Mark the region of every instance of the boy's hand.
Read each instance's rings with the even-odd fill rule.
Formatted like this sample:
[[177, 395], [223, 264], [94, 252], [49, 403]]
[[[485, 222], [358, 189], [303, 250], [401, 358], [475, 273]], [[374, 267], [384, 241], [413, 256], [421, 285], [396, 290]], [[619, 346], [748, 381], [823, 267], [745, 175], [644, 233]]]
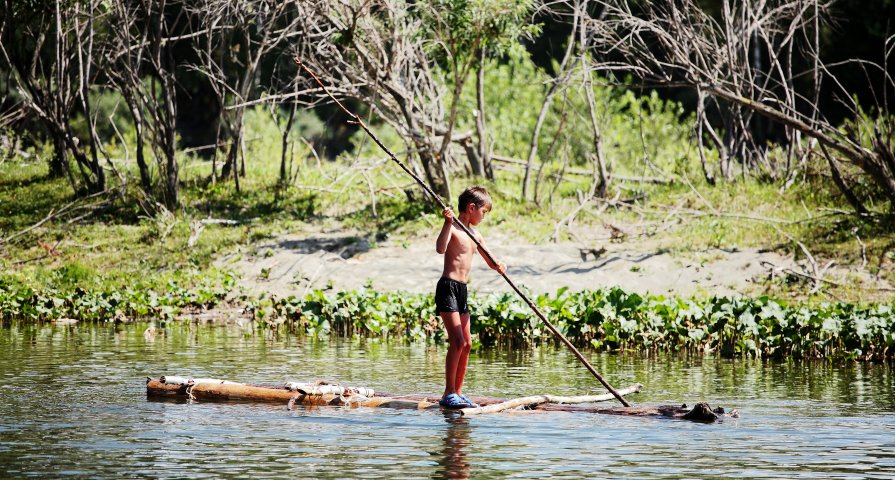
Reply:
[[452, 209], [449, 207], [447, 207], [443, 209], [442, 215], [444, 218], [446, 223], [447, 222], [452, 222], [454, 215]]
[[502, 274], [506, 272], [506, 266], [503, 262], [499, 261], [496, 261], [496, 264], [494, 269], [501, 273]]

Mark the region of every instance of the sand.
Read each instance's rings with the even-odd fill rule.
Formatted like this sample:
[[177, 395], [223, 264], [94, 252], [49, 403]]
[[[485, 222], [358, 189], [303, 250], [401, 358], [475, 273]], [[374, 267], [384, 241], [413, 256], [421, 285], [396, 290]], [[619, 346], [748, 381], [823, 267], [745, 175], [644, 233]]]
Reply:
[[[621, 243], [603, 242], [597, 248], [606, 250], [596, 255], [571, 242], [534, 245], [511, 238], [496, 237], [488, 239], [488, 245], [496, 257], [508, 266], [507, 274], [517, 285], [524, 286], [534, 293], [554, 293], [562, 287], [578, 290], [616, 286], [631, 292], [677, 296], [752, 296], [763, 292], [762, 284], [771, 272], [770, 265], [801, 272], [807, 270], [792, 259], [777, 253], [752, 248], [716, 249], [672, 253], [645, 240], [629, 240]], [[302, 295], [312, 289], [330, 286], [337, 290], [351, 290], [369, 286], [385, 291], [432, 292], [442, 270], [443, 258], [434, 251], [435, 232], [431, 238], [377, 242], [374, 246], [353, 231], [326, 231], [307, 234], [293, 234], [256, 244], [251, 248], [224, 258], [219, 263], [242, 274], [244, 289], [252, 293], [264, 292], [278, 296]], [[499, 274], [489, 269], [481, 258], [476, 257], [470, 277], [470, 289], [481, 293], [510, 291], [510, 287]], [[832, 277], [848, 276], [848, 269], [831, 270], [827, 274]]]

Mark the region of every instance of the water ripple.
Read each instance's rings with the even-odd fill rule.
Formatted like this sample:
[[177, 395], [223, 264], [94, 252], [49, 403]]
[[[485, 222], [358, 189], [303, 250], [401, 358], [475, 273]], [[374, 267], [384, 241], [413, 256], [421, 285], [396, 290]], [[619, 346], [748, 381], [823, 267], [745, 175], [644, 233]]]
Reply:
[[[251, 477], [255, 478], [314, 477], [576, 478], [606, 475], [653, 478], [891, 478], [895, 472], [895, 399], [891, 366], [759, 361], [693, 357], [651, 357], [590, 354], [593, 365], [617, 386], [637, 382], [646, 384], [644, 393], [631, 399], [640, 404], [710, 402], [740, 409], [744, 417], [712, 425], [656, 419], [561, 413], [506, 414], [469, 418], [436, 412], [378, 409], [302, 408], [287, 412], [284, 405], [146, 400], [143, 379], [148, 375], [177, 373], [259, 382], [330, 378], [392, 392], [433, 393], [441, 391], [444, 350], [440, 347], [357, 340], [315, 341], [287, 336], [256, 336], [239, 329], [175, 325], [150, 342], [141, 335], [145, 326], [18, 326], [0, 329], [0, 472], [7, 476], [116, 478], [120, 477], [189, 478]], [[569, 353], [551, 348], [483, 351], [472, 354], [466, 392], [485, 395], [518, 396], [535, 393], [578, 394], [603, 391]]]

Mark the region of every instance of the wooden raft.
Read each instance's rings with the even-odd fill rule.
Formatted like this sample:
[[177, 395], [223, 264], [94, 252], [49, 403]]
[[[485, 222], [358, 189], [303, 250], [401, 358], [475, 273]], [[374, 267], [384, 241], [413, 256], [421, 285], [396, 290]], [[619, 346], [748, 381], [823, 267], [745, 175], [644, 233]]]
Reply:
[[[441, 409], [438, 395], [414, 394], [401, 395], [379, 392], [370, 397], [350, 394], [313, 394], [289, 389], [284, 386], [243, 384], [230, 382], [207, 382], [192, 384], [172, 384], [163, 382], [163, 377], [156, 378], [146, 377], [147, 398], [173, 398], [205, 400], [219, 400], [276, 403], [287, 405], [290, 410], [294, 404], [309, 406], [345, 406], [417, 409]], [[713, 422], [724, 417], [738, 417], [736, 409], [728, 413], [719, 408], [712, 410], [707, 403], [700, 403], [690, 409], [686, 405], [678, 406], [600, 407], [579, 404], [613, 400], [611, 393], [606, 395], [571, 396], [540, 395], [511, 399], [483, 396], [470, 396], [481, 407], [455, 410], [463, 415], [476, 415], [506, 411], [558, 411], [666, 418]], [[618, 391], [623, 395], [638, 393], [643, 385], [635, 384]]]

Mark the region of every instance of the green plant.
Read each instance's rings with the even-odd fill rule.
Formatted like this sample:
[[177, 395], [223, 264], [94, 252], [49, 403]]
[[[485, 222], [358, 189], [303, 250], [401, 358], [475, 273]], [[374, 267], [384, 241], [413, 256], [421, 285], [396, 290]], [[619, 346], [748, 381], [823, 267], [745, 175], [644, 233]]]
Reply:
[[[895, 314], [892, 304], [858, 305], [842, 303], [823, 303], [814, 307], [784, 304], [769, 298], [739, 299], [716, 297], [701, 300], [640, 295], [611, 288], [602, 290], [573, 292], [562, 288], [554, 295], [539, 295], [533, 299], [538, 307], [571, 342], [601, 350], [687, 351], [717, 351], [726, 356], [833, 358], [865, 360], [895, 357]], [[404, 338], [410, 340], [442, 340], [440, 321], [433, 313], [434, 305], [430, 294], [386, 293], [364, 289], [358, 291], [331, 293], [317, 290], [302, 298], [290, 297], [272, 301], [272, 314], [301, 328], [309, 335], [376, 336]], [[518, 296], [508, 293], [471, 296], [469, 305], [474, 313], [472, 332], [480, 344], [489, 345], [499, 342], [527, 343], [554, 342], [553, 336]]]

